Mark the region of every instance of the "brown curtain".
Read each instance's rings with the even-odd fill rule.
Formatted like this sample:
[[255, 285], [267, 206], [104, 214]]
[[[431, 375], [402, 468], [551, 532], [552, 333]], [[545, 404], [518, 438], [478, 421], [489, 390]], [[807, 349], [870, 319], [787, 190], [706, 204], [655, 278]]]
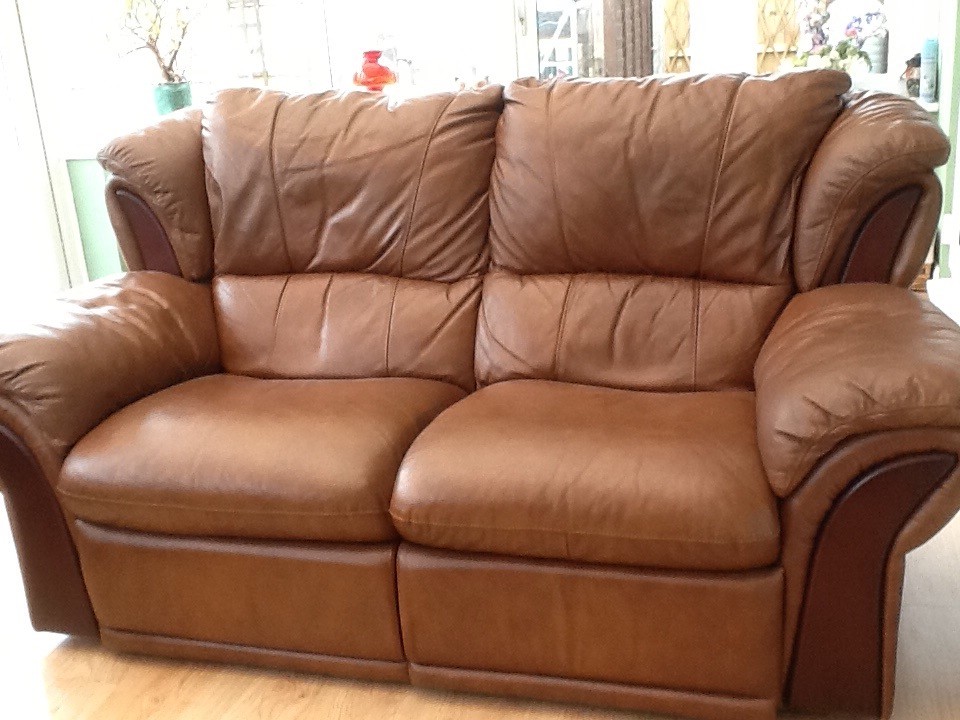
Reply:
[[607, 76], [641, 76], [653, 74], [652, 0], [604, 0], [604, 69]]

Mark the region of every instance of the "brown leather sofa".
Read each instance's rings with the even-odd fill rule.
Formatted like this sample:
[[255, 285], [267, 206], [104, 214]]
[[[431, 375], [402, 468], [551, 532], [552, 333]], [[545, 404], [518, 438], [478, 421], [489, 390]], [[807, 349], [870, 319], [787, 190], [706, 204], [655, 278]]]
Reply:
[[111, 649], [654, 711], [700, 718], [772, 718], [779, 707], [890, 716], [904, 555], [936, 533], [960, 507], [960, 329], [907, 286], [917, 274], [936, 228], [942, 195], [933, 169], [948, 158], [948, 142], [930, 117], [909, 100], [881, 94], [850, 94], [847, 75], [818, 70], [775, 77], [723, 76], [533, 83], [391, 103], [379, 95], [226, 91], [204, 110], [183, 113], [107, 146], [108, 206], [130, 273], [78, 289], [31, 326], [0, 336], [0, 469], [36, 628], [97, 637]]

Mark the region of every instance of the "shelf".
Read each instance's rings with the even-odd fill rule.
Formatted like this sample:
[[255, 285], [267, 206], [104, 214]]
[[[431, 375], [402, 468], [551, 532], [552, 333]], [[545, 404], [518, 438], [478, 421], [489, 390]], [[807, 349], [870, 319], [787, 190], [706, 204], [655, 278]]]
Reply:
[[[904, 96], [899, 73], [890, 72], [886, 73], [870, 73], [853, 78], [853, 89], [882, 91]], [[911, 98], [921, 107], [932, 114], [937, 114], [939, 110], [939, 102], [925, 102], [917, 98]]]

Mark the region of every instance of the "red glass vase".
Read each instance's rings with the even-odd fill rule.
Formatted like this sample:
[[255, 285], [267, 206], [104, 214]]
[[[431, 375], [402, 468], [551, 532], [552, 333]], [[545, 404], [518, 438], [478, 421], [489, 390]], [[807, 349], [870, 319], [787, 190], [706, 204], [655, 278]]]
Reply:
[[360, 71], [354, 75], [354, 84], [372, 91], [382, 91], [384, 86], [398, 82], [396, 75], [390, 68], [378, 63], [383, 51], [371, 50], [363, 53], [364, 60]]

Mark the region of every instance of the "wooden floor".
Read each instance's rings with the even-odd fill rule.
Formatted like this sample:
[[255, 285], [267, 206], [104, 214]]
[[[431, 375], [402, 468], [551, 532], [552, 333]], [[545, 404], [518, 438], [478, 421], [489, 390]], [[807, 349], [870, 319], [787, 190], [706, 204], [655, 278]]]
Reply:
[[[426, 691], [398, 685], [353, 682], [246, 669], [116, 656], [93, 645], [31, 631], [7, 523], [0, 509], [0, 718], [22, 720], [45, 718], [68, 720], [469, 720], [491, 719], [554, 720], [566, 719], [609, 720], [652, 716]], [[897, 698], [894, 716], [897, 720], [960, 720], [960, 516], [947, 529], [909, 558], [901, 628]]]

